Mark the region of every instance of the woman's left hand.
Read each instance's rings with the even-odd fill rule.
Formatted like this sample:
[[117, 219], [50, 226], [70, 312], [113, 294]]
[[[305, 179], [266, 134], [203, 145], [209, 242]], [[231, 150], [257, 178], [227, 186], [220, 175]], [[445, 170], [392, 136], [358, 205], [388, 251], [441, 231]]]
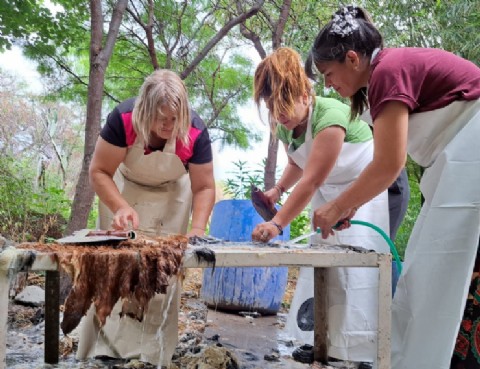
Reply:
[[252, 240], [254, 241], [267, 242], [278, 235], [280, 232], [279, 230], [273, 223], [269, 222], [263, 222], [265, 223], [261, 223], [256, 226], [252, 233]]

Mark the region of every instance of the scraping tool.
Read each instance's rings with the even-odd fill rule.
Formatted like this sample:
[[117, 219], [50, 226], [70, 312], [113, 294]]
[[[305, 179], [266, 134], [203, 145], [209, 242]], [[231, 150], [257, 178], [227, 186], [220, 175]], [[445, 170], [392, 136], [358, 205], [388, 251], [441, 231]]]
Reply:
[[77, 244], [78, 243], [97, 243], [113, 241], [118, 241], [118, 242], [129, 239], [135, 239], [136, 235], [134, 231], [100, 230], [83, 229], [78, 231], [77, 231], [72, 235], [58, 239], [57, 240], [58, 243], [66, 244], [71, 243]]
[[286, 242], [289, 244], [295, 244], [301, 241], [314, 235], [322, 233], [320, 228], [317, 228], [316, 230], [303, 235], [297, 237]]

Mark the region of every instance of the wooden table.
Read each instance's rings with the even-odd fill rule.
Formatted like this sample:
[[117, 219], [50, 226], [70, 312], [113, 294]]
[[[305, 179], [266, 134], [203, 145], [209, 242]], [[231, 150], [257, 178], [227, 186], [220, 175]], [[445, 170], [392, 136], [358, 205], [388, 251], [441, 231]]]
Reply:
[[[374, 267], [379, 269], [379, 283], [377, 351], [377, 359], [378, 369], [390, 369], [391, 303], [391, 255], [372, 252], [356, 252], [347, 247], [336, 246], [300, 249], [273, 247], [253, 247], [249, 244], [234, 243], [236, 245], [208, 247], [216, 253], [216, 267], [314, 267], [314, 360], [327, 364], [328, 332], [327, 309], [327, 267]], [[11, 249], [0, 253], [0, 326], [5, 327], [8, 314], [8, 286], [9, 274], [28, 269], [32, 271], [46, 271], [45, 334], [45, 362], [51, 364], [59, 363], [59, 276], [58, 267], [52, 255], [21, 249]], [[187, 268], [197, 268], [212, 267], [209, 263], [199, 261], [195, 254], [195, 247], [189, 246], [185, 254], [183, 266]], [[0, 329], [0, 369], [5, 369], [6, 329]], [[32, 253], [35, 253], [34, 261], [29, 263]]]

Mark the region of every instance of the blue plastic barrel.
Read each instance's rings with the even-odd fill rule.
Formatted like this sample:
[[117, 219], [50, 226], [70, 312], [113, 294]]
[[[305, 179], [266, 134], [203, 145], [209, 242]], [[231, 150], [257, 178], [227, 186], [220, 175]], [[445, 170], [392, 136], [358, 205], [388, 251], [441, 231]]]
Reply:
[[[277, 313], [281, 305], [288, 278], [288, 267], [229, 267], [227, 268], [215, 268], [212, 274], [212, 269], [207, 267], [204, 271], [201, 292], [201, 297], [209, 306], [220, 310], [258, 312], [263, 315], [271, 315]], [[227, 241], [240, 242], [251, 242], [251, 234], [256, 225], [264, 221], [255, 210], [250, 200], [223, 200], [214, 205], [210, 227], [210, 235]], [[278, 236], [273, 240], [289, 240], [290, 229], [288, 225], [284, 230], [282, 236]]]

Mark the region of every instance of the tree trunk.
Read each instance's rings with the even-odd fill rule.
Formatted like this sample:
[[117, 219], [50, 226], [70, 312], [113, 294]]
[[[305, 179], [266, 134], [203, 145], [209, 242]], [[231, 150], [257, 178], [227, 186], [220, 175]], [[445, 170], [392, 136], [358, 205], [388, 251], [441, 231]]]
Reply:
[[276, 178], [276, 172], [278, 152], [279, 142], [278, 138], [274, 136], [270, 133], [269, 145], [264, 175], [264, 186], [265, 190], [273, 188], [275, 184]]
[[103, 92], [105, 76], [105, 72], [109, 62], [118, 33], [122, 18], [127, 6], [128, 0], [119, 0], [116, 4], [112, 16], [107, 37], [105, 43], [105, 47], [103, 47], [103, 17], [101, 0], [90, 0], [91, 20], [90, 68], [89, 78], [88, 95], [85, 131], [85, 136], [84, 157], [80, 174], [77, 183], [69, 221], [64, 234], [70, 234], [77, 230], [86, 228], [88, 218], [94, 198], [94, 192], [89, 183], [89, 168], [100, 129]]
[[[266, 190], [271, 189], [275, 184], [276, 178], [276, 171], [278, 152], [279, 141], [278, 138], [270, 133], [268, 151], [264, 175], [264, 189]], [[284, 33], [287, 20], [290, 12], [292, 1], [290, 0], [284, 0], [280, 8], [280, 13], [278, 18], [276, 21], [271, 23], [272, 32], [272, 47], [274, 51], [282, 45], [282, 37]], [[252, 32], [249, 32], [244, 28], [240, 30], [245, 37], [253, 41], [254, 45], [260, 56], [263, 59], [266, 55], [257, 35]]]

